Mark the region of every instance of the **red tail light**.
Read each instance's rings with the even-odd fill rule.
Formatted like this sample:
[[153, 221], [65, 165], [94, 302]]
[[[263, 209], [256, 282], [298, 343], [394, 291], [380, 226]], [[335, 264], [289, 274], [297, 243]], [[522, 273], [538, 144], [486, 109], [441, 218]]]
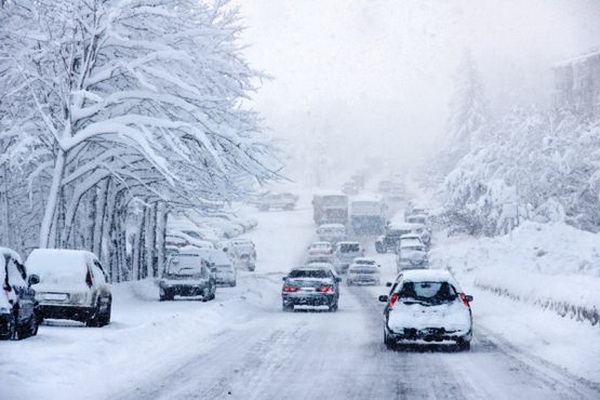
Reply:
[[299, 289], [299, 287], [295, 286], [288, 285], [284, 285], [283, 288], [283, 292], [297, 292]]
[[334, 292], [334, 287], [329, 285], [325, 286], [322, 286], [318, 287], [317, 291], [322, 293], [333, 292]]
[[467, 299], [465, 294], [463, 293], [459, 293], [459, 296], [463, 303], [466, 307], [470, 308], [470, 303], [468, 299]]
[[394, 305], [398, 298], [398, 294], [397, 293], [393, 293], [395, 294], [392, 294], [389, 300], [388, 308], [389, 306], [390, 310]]
[[90, 271], [88, 270], [86, 274], [85, 281], [88, 287], [92, 288], [92, 279]]

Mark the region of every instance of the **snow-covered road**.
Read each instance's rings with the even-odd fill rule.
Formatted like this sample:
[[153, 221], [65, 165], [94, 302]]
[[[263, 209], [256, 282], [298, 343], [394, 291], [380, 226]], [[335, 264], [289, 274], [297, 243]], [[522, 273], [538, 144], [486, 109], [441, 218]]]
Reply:
[[[314, 231], [309, 208], [294, 211], [256, 214], [261, 222], [257, 230], [248, 234], [257, 244], [259, 262], [256, 273], [241, 273], [237, 287], [219, 289], [215, 302], [181, 301], [159, 303], [156, 287], [151, 282], [116, 286], [113, 323], [104, 328], [84, 328], [77, 324], [43, 325], [37, 337], [18, 342], [0, 342], [0, 399], [220, 399], [303, 399], [323, 397], [345, 399], [413, 398], [500, 399], [600, 399], [600, 385], [575, 375], [531, 353], [521, 343], [512, 343], [499, 333], [489, 304], [477, 309], [477, 302], [493, 303], [496, 308], [511, 308], [499, 297], [475, 293], [475, 332], [471, 352], [458, 352], [446, 347], [404, 348], [397, 351], [387, 351], [382, 342], [382, 304], [377, 301], [377, 295], [385, 293], [385, 287], [342, 287], [339, 312], [334, 313], [309, 311], [281, 312], [281, 277], [291, 267], [300, 263], [307, 244], [313, 237]], [[378, 258], [382, 265], [384, 281], [394, 275], [393, 254], [371, 255]]]

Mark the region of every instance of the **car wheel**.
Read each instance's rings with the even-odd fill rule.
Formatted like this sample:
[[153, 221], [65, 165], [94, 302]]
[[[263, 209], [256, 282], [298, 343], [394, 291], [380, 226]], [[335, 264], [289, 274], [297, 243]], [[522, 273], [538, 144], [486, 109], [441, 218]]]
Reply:
[[377, 242], [376, 241], [375, 248], [377, 253], [385, 253], [385, 250], [382, 244]]
[[286, 312], [292, 312], [294, 310], [294, 306], [293, 304], [284, 302], [282, 306], [283, 311]]
[[337, 300], [336, 302], [330, 305], [329, 307], [329, 311], [332, 312], [336, 312], [338, 309], [338, 305]]
[[395, 345], [393, 341], [388, 335], [386, 330], [384, 328], [384, 343], [387, 349], [391, 350], [395, 349]]
[[94, 309], [89, 317], [86, 322], [86, 326], [91, 327], [97, 327], [101, 326], [100, 324], [101, 312], [100, 299], [98, 299], [97, 303]]
[[159, 293], [159, 299], [160, 301], [164, 301], [173, 300], [173, 294], [168, 291], [161, 289]]
[[459, 339], [456, 344], [457, 344], [458, 349], [461, 351], [469, 351], [471, 346], [471, 342], [469, 340]]
[[255, 265], [252, 265], [248, 267], [248, 269], [250, 272], [254, 272], [255, 270]]
[[232, 282], [230, 283], [230, 287], [236, 287], [237, 283], [235, 280], [234, 282]]
[[112, 309], [112, 301], [110, 298], [109, 301], [105, 310], [102, 314], [102, 315], [99, 321], [99, 326], [104, 326], [109, 324], [111, 319]]
[[16, 339], [19, 340], [25, 339], [29, 337], [37, 334], [37, 320], [33, 314], [23, 325], [16, 325]]

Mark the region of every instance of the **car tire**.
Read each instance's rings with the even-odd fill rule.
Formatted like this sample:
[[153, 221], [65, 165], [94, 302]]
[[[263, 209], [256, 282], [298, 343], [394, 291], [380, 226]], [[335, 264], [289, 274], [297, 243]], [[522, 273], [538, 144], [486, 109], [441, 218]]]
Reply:
[[375, 248], [377, 253], [385, 253], [386, 251], [386, 250], [381, 243], [377, 242], [375, 244]]
[[456, 343], [459, 350], [462, 351], [470, 351], [471, 345], [471, 344], [470, 340], [459, 339]]
[[97, 303], [93, 310], [91, 314], [88, 318], [85, 323], [87, 327], [97, 327], [101, 326], [100, 324], [101, 312], [100, 299], [98, 299]]
[[395, 343], [392, 340], [388, 335], [385, 329], [384, 330], [384, 344], [388, 350], [394, 350], [396, 346], [395, 347]]
[[105, 311], [104, 311], [99, 319], [99, 325], [97, 326], [104, 326], [110, 324], [111, 317], [112, 311], [112, 299], [109, 299], [107, 307]]
[[338, 305], [337, 300], [336, 302], [330, 305], [329, 307], [329, 311], [332, 312], [336, 312], [338, 309]]
[[15, 336], [17, 340], [25, 339], [31, 336], [36, 336], [38, 328], [37, 321], [34, 315], [32, 315], [27, 322], [22, 325], [16, 325], [16, 334]]
[[231, 282], [229, 286], [231, 287], [235, 287], [237, 286], [237, 282], [235, 281], [233, 282]]
[[282, 305], [282, 310], [285, 312], [293, 312], [294, 310], [294, 305], [290, 303], [285, 303], [285, 301]]
[[159, 294], [159, 301], [168, 301], [173, 300], [173, 296], [170, 292], [165, 290], [161, 290]]

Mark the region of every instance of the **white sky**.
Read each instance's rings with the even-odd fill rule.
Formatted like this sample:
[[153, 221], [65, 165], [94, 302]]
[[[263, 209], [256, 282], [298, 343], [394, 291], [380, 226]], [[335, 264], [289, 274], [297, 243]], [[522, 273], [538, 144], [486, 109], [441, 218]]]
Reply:
[[443, 134], [452, 87], [452, 76], [464, 48], [469, 45], [478, 64], [492, 109], [497, 115], [515, 103], [548, 105], [552, 89], [551, 64], [600, 47], [600, 0], [594, 0], [243, 0], [238, 0], [246, 30], [241, 40], [251, 45], [245, 53], [252, 66], [273, 76], [273, 80], [265, 83], [255, 98], [256, 105], [275, 134], [289, 139], [299, 152], [305, 150], [302, 144], [320, 141], [342, 158], [359, 162], [364, 151], [382, 153], [411, 160], [421, 147], [430, 147], [436, 136]]

